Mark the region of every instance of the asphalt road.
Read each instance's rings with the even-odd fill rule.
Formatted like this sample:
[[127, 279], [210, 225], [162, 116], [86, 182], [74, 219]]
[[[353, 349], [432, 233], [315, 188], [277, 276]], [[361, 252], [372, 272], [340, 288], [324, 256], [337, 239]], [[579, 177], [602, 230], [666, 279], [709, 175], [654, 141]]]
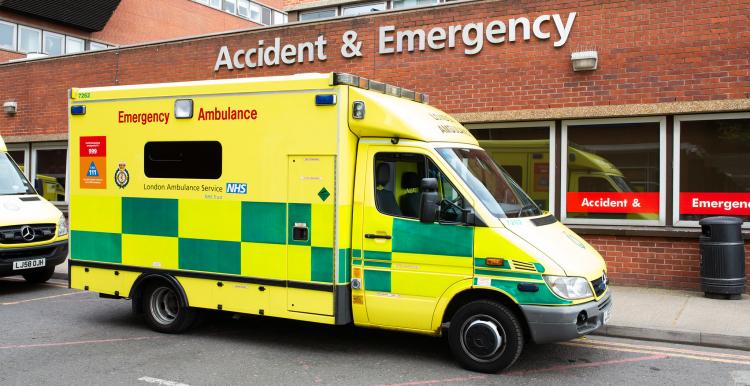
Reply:
[[300, 322], [254, 317], [233, 318], [230, 314], [211, 314], [200, 326], [183, 335], [167, 335], [151, 332], [139, 318], [131, 314], [129, 301], [100, 299], [94, 294], [67, 289], [66, 283], [57, 281], [33, 287], [16, 278], [0, 279], [0, 385], [50, 384], [55, 385], [98, 384], [117, 385], [238, 385], [242, 384], [279, 385], [331, 384], [340, 385], [458, 385], [462, 384], [543, 385], [750, 385], [750, 352], [610, 338], [592, 337], [559, 344], [528, 346], [515, 366], [507, 373], [492, 375], [473, 373], [460, 368], [453, 362], [443, 339], [385, 331], [326, 326]]

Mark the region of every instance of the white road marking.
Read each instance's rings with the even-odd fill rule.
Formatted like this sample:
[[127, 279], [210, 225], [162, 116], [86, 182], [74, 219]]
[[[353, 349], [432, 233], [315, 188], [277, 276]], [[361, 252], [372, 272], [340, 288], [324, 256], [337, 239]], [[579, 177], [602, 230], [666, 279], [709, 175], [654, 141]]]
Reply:
[[152, 377], [144, 376], [140, 378], [137, 380], [141, 381], [154, 384], [169, 386], [190, 386], [188, 385], [180, 382], [161, 379]]
[[0, 306], [16, 305], [19, 304], [29, 302], [49, 299], [79, 294], [84, 294], [87, 292], [77, 291], [73, 292], [62, 294], [36, 298], [21, 300], [13, 302], [6, 302], [0, 303]]
[[51, 347], [64, 346], [79, 345], [94, 344], [109, 343], [129, 341], [136, 341], [154, 339], [158, 339], [160, 336], [141, 336], [143, 337], [121, 338], [79, 341], [65, 342], [44, 343], [26, 344], [12, 345], [0, 346], [0, 350], [9, 349], [17, 349], [36, 348]]

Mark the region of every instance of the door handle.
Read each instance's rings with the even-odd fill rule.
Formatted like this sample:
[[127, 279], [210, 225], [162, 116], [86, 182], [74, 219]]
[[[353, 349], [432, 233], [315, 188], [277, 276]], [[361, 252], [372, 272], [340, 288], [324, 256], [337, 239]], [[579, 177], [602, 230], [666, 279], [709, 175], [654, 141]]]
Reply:
[[389, 240], [393, 238], [389, 235], [370, 234], [365, 234], [364, 237], [368, 239], [384, 239]]

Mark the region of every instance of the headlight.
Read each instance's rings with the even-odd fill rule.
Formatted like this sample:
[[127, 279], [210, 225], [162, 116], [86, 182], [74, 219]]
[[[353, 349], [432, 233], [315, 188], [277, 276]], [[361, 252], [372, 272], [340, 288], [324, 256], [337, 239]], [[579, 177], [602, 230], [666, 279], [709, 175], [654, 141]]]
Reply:
[[57, 227], [58, 229], [58, 236], [63, 236], [68, 234], [68, 226], [66, 221], [64, 215], [61, 215], [60, 219], [59, 219]]
[[545, 281], [555, 294], [566, 299], [580, 299], [593, 296], [591, 288], [588, 282], [585, 278], [581, 277], [551, 276], [544, 276]]

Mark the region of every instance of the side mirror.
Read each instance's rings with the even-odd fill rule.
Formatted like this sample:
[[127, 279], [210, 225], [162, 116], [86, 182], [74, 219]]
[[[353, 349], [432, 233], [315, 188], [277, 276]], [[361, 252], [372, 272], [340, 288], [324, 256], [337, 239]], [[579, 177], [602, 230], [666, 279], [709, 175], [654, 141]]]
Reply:
[[424, 223], [433, 223], [436, 221], [438, 208], [438, 201], [439, 201], [437, 189], [438, 187], [438, 183], [436, 178], [422, 178], [420, 186], [421, 193], [420, 200], [420, 221]]

